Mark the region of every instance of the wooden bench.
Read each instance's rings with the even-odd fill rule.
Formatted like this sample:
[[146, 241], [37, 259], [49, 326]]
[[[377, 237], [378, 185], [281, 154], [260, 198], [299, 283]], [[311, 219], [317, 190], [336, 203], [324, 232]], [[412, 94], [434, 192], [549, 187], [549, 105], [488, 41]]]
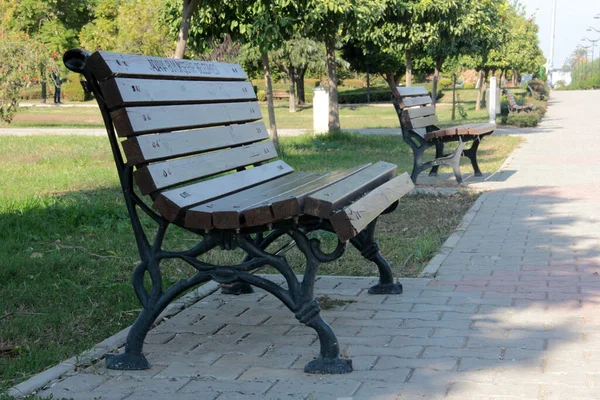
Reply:
[[527, 85], [526, 87], [531, 97], [532, 97], [537, 100], [543, 100], [545, 99], [545, 95], [543, 93], [539, 93], [533, 89], [530, 85]]
[[[105, 123], [141, 261], [133, 273], [133, 288], [143, 307], [127, 338], [124, 353], [107, 357], [107, 367], [113, 369], [148, 369], [149, 364], [142, 352], [144, 338], [161, 311], [182, 292], [210, 280], [239, 287], [236, 293], [249, 292], [254, 285], [278, 297], [295, 315], [297, 319], [317, 332], [321, 345], [319, 357], [307, 364], [304, 371], [315, 373], [346, 373], [352, 370], [352, 360], [340, 358], [338, 341], [331, 327], [322, 319], [318, 302], [314, 299], [313, 288], [320, 263], [335, 261], [343, 255], [348, 241], [359, 250], [364, 258], [374, 263], [379, 271], [379, 283], [368, 290], [373, 294], [401, 294], [402, 286], [394, 280], [390, 266], [383, 257], [374, 238], [378, 215], [393, 211], [399, 199], [414, 187], [406, 173], [396, 177], [396, 166], [385, 161], [327, 173], [298, 173], [282, 160], [276, 160], [277, 152], [268, 136], [252, 86], [241, 66], [232, 64], [168, 59], [102, 52], [90, 53], [80, 50], [71, 50], [64, 54], [64, 65], [85, 77], [84, 88], [95, 95]], [[306, 261], [304, 278], [300, 281], [280, 251], [274, 253], [266, 248], [280, 237], [287, 237], [303, 254]], [[159, 264], [174, 258], [188, 264], [197, 272], [163, 290]], [[173, 224], [198, 235], [198, 243], [183, 251], [163, 249], [163, 239]], [[213, 265], [198, 258], [217, 247], [228, 250], [239, 248], [247, 255], [237, 265]], [[318, 229], [337, 234], [337, 248], [328, 253], [321, 249], [319, 240], [307, 236]], [[284, 276], [287, 286], [283, 287], [253, 272], [264, 266], [272, 266]], [[156, 233], [142, 224], [139, 213], [147, 214], [156, 224]], [[144, 287], [145, 275], [151, 283], [151, 291]]]
[[289, 99], [290, 95], [291, 94], [287, 91], [283, 90], [273, 90], [272, 95], [273, 99]]
[[507, 87], [502, 90], [505, 92], [507, 99], [509, 110], [509, 114], [514, 112], [518, 113], [522, 111], [528, 113], [526, 112], [531, 112], [536, 110], [536, 105], [532, 104], [519, 105], [514, 95]]
[[[481, 140], [486, 136], [492, 134], [496, 127], [495, 123], [478, 123], [462, 125], [448, 128], [440, 128], [435, 125], [439, 122], [429, 92], [423, 87], [398, 87], [397, 92], [394, 96], [393, 103], [399, 117], [402, 131], [403, 139], [412, 149], [414, 158], [411, 179], [416, 184], [419, 173], [427, 169], [431, 168], [430, 176], [437, 176], [439, 165], [447, 165], [451, 166], [458, 183], [463, 183], [459, 166], [461, 154], [468, 157], [471, 161], [476, 176], [482, 176], [477, 163], [477, 151]], [[433, 145], [436, 149], [435, 158], [427, 162], [423, 161], [424, 152]], [[449, 154], [444, 154], [445, 143], [453, 141], [459, 142], [456, 150]], [[468, 150], [464, 150], [466, 141], [474, 141]]]

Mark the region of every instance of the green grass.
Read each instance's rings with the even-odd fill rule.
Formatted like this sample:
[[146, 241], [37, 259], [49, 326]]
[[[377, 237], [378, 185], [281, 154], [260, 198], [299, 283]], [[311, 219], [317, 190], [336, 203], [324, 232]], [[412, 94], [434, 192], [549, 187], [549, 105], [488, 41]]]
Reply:
[[[122, 199], [108, 142], [105, 137], [65, 136], [3, 136], [0, 152], [0, 167], [3, 172], [0, 205], [0, 350], [0, 392], [56, 363], [77, 354], [130, 324], [140, 308], [130, 285], [131, 270], [139, 260], [127, 214]], [[459, 194], [451, 197], [409, 196], [403, 198], [397, 211], [381, 218], [378, 234], [382, 251], [392, 264], [396, 276], [416, 276], [451, 233], [475, 199], [473, 195]], [[314, 137], [309, 135], [281, 139], [284, 159], [299, 170], [326, 170], [343, 168], [381, 160], [397, 163], [400, 171], [408, 170], [411, 164], [410, 152], [397, 136], [364, 136], [340, 133]], [[485, 171], [495, 170], [520, 141], [517, 137], [492, 137], [481, 145], [481, 168]], [[355, 249], [351, 249], [341, 260], [323, 266], [322, 273], [344, 275], [376, 275], [376, 269], [364, 261]], [[193, 245], [197, 239], [184, 231], [175, 229], [168, 235], [167, 248], [180, 249]], [[164, 265], [165, 284], [169, 284], [191, 273], [188, 267], [173, 261]], [[203, 258], [207, 261], [227, 263], [241, 260], [240, 252], [216, 251]], [[289, 255], [291, 263], [300, 264], [301, 258], [294, 249]], [[331, 234], [319, 234], [329, 247], [335, 242]]]

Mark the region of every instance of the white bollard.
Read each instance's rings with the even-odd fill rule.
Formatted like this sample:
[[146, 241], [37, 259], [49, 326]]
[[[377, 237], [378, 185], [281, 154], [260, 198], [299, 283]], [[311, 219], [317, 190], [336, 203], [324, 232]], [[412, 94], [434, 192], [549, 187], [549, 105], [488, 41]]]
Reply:
[[327, 133], [329, 130], [329, 99], [328, 88], [323, 86], [318, 86], [313, 89], [313, 125], [314, 133]]
[[500, 103], [499, 98], [500, 100], [499, 92], [497, 84], [497, 77], [491, 77], [490, 82], [490, 88], [488, 92], [488, 100], [487, 98], [489, 116], [490, 120], [490, 123], [495, 123], [496, 119], [496, 115], [500, 113]]

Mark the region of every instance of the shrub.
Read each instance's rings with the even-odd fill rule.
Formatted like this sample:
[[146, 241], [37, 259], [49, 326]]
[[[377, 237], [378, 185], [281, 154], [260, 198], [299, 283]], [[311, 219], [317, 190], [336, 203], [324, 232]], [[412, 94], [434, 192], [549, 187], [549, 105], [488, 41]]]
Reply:
[[[358, 104], [367, 103], [367, 88], [362, 88], [360, 89], [356, 89], [340, 91], [338, 94], [338, 100], [340, 104]], [[390, 102], [392, 97], [391, 90], [388, 88], [376, 87], [378, 88], [371, 88], [370, 99], [371, 102]]]
[[257, 100], [260, 101], [267, 101], [267, 96], [265, 90], [258, 90], [256, 94], [257, 94]]
[[536, 127], [541, 119], [540, 111], [536, 110], [536, 111], [528, 113], [516, 113], [501, 117], [501, 123], [507, 125], [519, 127]]
[[347, 79], [343, 81], [343, 85], [344, 87], [353, 88], [361, 88], [365, 86], [363, 80], [359, 79]]
[[465, 83], [464, 85], [464, 89], [473, 89], [475, 88], [475, 84], [471, 83]]
[[41, 99], [41, 86], [39, 85], [34, 85], [23, 90], [20, 94], [21, 101], [22, 100], [36, 100]]
[[[437, 101], [444, 97], [444, 94], [442, 90], [438, 90], [436, 100]], [[430, 90], [429, 93], [428, 91], [429, 96], [433, 98], [432, 93]]]
[[447, 78], [442, 78], [444, 79], [440, 79], [439, 83], [440, 85], [443, 89], [447, 89], [451, 87], [452, 85], [452, 80]]
[[[90, 93], [86, 93], [83, 89], [80, 82], [80, 78], [79, 74], [72, 73], [68, 75], [66, 82], [62, 85], [61, 89], [63, 93], [67, 100], [76, 102], [80, 102], [87, 101], [92, 99], [92, 95]], [[54, 90], [53, 85], [49, 85], [53, 91]]]

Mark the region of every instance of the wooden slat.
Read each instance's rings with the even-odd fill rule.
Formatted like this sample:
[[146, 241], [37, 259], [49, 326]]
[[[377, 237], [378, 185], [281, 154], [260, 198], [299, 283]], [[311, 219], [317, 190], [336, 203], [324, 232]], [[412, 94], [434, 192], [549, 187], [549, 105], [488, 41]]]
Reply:
[[129, 164], [135, 165], [152, 161], [172, 158], [185, 155], [237, 145], [250, 143], [266, 139], [270, 137], [263, 121], [253, 122], [254, 123], [224, 126], [167, 133], [143, 135], [129, 138], [121, 143]]
[[336, 233], [342, 242], [344, 242], [352, 238], [362, 231], [368, 224], [376, 218], [387, 208], [415, 187], [407, 172], [403, 174], [391, 180], [376, 188], [352, 204], [335, 213], [331, 218], [331, 223]]
[[[345, 170], [335, 171], [320, 178], [310, 183], [300, 187], [280, 196], [270, 199], [271, 206], [271, 210], [275, 219], [279, 220], [299, 215], [303, 212], [305, 202], [309, 195], [330, 185], [334, 184], [355, 174], [369, 167], [371, 164], [361, 166]], [[247, 210], [245, 214], [253, 218], [252, 214], [253, 210]]]
[[154, 163], [140, 168], [134, 173], [136, 181], [142, 194], [149, 194], [155, 191], [179, 184], [224, 172], [240, 167], [265, 161], [277, 157], [276, 149], [271, 141], [267, 141], [249, 145], [182, 158], [161, 162]]
[[427, 105], [432, 104], [432, 101], [430, 96], [421, 96], [419, 97], [410, 97], [402, 98], [401, 103], [400, 101], [399, 107], [402, 109], [409, 107], [416, 106]]
[[187, 81], [157, 80], [126, 78], [112, 78], [100, 84], [104, 98], [109, 108], [113, 108], [134, 105], [176, 103], [176, 104], [243, 100], [255, 100], [256, 98], [251, 82], [219, 81]]
[[424, 107], [406, 108], [403, 112], [409, 119], [427, 116], [436, 114], [436, 110], [434, 106], [426, 106]]
[[[318, 178], [324, 174], [312, 173], [294, 173], [223, 198], [191, 208], [186, 213], [185, 222], [186, 226], [204, 229], [218, 228], [223, 229], [233, 229], [248, 226], [262, 225], [274, 221], [268, 201], [271, 198], [294, 189]], [[260, 209], [249, 218], [244, 215], [245, 210], [249, 208]]]
[[135, 135], [173, 130], [180, 130], [197, 127], [229, 124], [259, 120], [262, 116], [258, 102], [245, 102], [243, 103], [225, 103], [190, 105], [127, 107], [110, 113], [119, 136], [124, 137]]
[[153, 207], [160, 212], [163, 217], [170, 221], [175, 221], [182, 217], [186, 209], [230, 194], [236, 193], [243, 190], [277, 178], [293, 172], [293, 168], [282, 161], [276, 161], [261, 166], [238, 172], [222, 176], [212, 179], [165, 191], [159, 194], [153, 204]]
[[430, 116], [419, 118], [415, 118], [410, 120], [411, 129], [415, 129], [428, 127], [432, 125], [436, 125], [438, 123], [438, 119], [436, 115], [432, 115]]
[[435, 138], [439, 138], [447, 136], [465, 135], [478, 136], [482, 135], [491, 134], [496, 128], [496, 123], [475, 123], [471, 124], [468, 124], [451, 127], [438, 130], [427, 133], [424, 137], [427, 141]]
[[247, 76], [241, 67], [237, 64], [232, 64], [217, 62], [210, 62], [163, 58], [105, 52], [95, 52], [85, 62], [97, 79], [101, 81], [115, 75], [130, 77], [159, 78], [171, 77], [178, 79], [207, 80], [246, 80]]
[[333, 212], [341, 208], [362, 195], [392, 178], [398, 166], [385, 162], [379, 162], [351, 176], [312, 194], [307, 198], [302, 213], [323, 218], [328, 218], [332, 216]]
[[426, 88], [422, 86], [402, 87], [398, 86], [397, 89], [401, 97], [419, 96], [428, 95], [429, 93]]

